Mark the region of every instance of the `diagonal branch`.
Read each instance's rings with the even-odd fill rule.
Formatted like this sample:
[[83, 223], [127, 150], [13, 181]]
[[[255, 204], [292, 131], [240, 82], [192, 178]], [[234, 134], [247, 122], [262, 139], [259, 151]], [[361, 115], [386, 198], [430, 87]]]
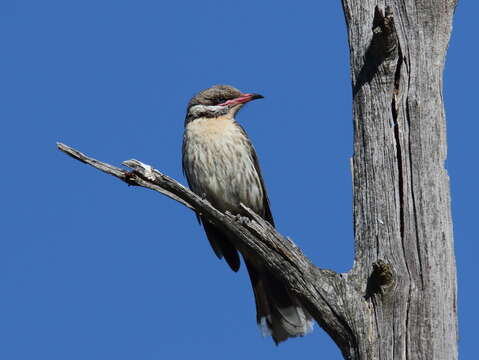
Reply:
[[161, 193], [177, 201], [196, 212], [206, 217], [212, 222], [235, 235], [232, 240], [240, 251], [254, 257], [283, 282], [287, 287], [303, 304], [308, 310], [316, 321], [321, 325], [346, 353], [351, 346], [348, 342], [351, 337], [350, 328], [346, 325], [349, 321], [348, 315], [353, 307], [361, 306], [355, 299], [361, 298], [356, 292], [350, 284], [347, 275], [317, 268], [309, 260], [293, 242], [279, 233], [271, 225], [245, 206], [242, 205], [250, 218], [236, 216], [227, 212], [223, 213], [214, 208], [207, 200], [203, 199], [173, 179], [161, 173], [157, 170], [136, 160], [129, 160], [122, 163], [133, 171], [125, 170], [97, 160], [86, 155], [62, 143], [57, 143], [58, 149], [70, 156], [99, 170], [116, 177], [130, 185], [141, 186]]

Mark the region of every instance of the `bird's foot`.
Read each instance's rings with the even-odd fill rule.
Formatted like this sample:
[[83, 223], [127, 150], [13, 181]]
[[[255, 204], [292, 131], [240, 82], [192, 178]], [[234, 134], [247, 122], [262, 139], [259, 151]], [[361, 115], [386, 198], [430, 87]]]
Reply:
[[241, 224], [241, 225], [245, 225], [249, 223], [250, 221], [251, 220], [247, 217], [243, 216], [239, 214], [235, 215], [235, 221]]
[[135, 171], [136, 170], [132, 170], [132, 171], [125, 172], [124, 177], [125, 182], [129, 185], [127, 186], [137, 186], [137, 183], [135, 182], [135, 178], [137, 175]]

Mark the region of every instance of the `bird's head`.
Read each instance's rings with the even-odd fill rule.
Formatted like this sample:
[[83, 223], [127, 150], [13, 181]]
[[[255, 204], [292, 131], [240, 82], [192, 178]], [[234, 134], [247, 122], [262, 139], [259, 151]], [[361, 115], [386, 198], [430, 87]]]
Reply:
[[243, 105], [252, 100], [263, 98], [262, 95], [251, 93], [243, 93], [234, 87], [226, 85], [216, 85], [200, 92], [193, 97], [188, 104], [186, 120], [187, 123], [199, 118], [210, 118], [226, 116], [228, 115], [232, 117], [236, 114]]

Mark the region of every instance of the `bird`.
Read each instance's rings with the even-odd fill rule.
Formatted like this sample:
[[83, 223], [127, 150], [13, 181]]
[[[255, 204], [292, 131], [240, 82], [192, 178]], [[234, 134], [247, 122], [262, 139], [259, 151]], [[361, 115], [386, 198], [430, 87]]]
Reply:
[[[263, 98], [259, 93], [243, 93], [230, 85], [215, 85], [198, 93], [189, 101], [185, 120], [182, 153], [183, 172], [192, 191], [207, 200], [216, 208], [221, 211], [243, 216], [247, 216], [240, 203], [250, 208], [273, 226], [275, 226], [256, 152], [245, 130], [236, 122], [235, 117], [240, 109], [250, 101]], [[276, 345], [289, 338], [303, 336], [312, 330], [313, 324], [310, 314], [282, 283], [254, 259], [242, 254], [251, 282], [254, 294], [257, 314], [256, 319], [261, 332], [265, 336], [271, 335]], [[198, 219], [202, 225], [211, 246], [218, 258], [223, 258], [235, 273], [240, 269], [239, 251], [231, 240], [232, 235], [210, 222], [203, 215], [197, 214]]]

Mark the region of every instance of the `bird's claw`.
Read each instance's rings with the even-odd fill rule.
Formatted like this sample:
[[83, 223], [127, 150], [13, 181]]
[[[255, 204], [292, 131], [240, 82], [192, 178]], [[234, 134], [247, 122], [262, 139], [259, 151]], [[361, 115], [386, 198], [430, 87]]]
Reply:
[[250, 221], [250, 219], [246, 217], [239, 214], [235, 215], [235, 221], [243, 225], [245, 225], [249, 223]]

